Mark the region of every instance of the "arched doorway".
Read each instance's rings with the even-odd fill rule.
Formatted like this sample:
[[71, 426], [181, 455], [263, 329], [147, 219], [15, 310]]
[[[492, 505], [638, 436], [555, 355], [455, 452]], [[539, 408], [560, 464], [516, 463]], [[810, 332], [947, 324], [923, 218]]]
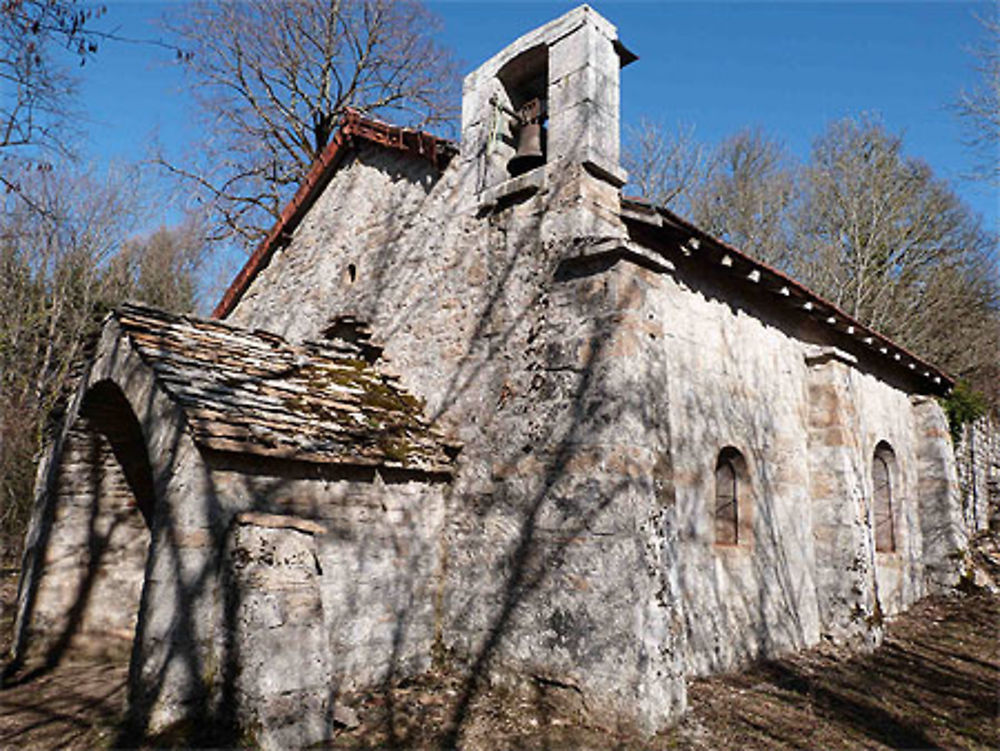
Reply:
[[133, 640], [143, 584], [155, 503], [154, 484], [142, 429], [120, 387], [109, 381], [100, 381], [89, 388], [62, 445], [51, 493], [52, 512], [31, 619], [32, 643], [43, 650], [46, 663], [57, 663], [67, 651], [105, 654], [127, 661]]

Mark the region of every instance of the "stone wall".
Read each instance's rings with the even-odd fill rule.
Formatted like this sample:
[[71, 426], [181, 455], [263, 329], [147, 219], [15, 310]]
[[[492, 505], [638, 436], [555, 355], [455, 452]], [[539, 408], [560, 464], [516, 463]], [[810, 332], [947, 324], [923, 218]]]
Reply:
[[[446, 504], [445, 544], [441, 551], [443, 642], [449, 654], [476, 672], [556, 681], [583, 693], [593, 714], [658, 727], [684, 707], [684, 675], [727, 669], [750, 659], [816, 643], [821, 634], [877, 642], [882, 615], [896, 612], [926, 592], [922, 492], [931, 508], [950, 492], [935, 430], [920, 428], [907, 383], [860, 354], [836, 355], [836, 342], [792, 316], [664, 249], [668, 263], [633, 263], [574, 225], [583, 179], [549, 165], [538, 193], [482, 215], [474, 196], [473, 164], [457, 163], [438, 179], [419, 162], [367, 147], [337, 175], [286, 249], [277, 254], [233, 313], [233, 321], [305, 338], [321, 337], [340, 314], [363, 318], [406, 388], [426, 400], [428, 415], [464, 449]], [[725, 446], [738, 448], [748, 463], [752, 496], [752, 536], [745, 544], [725, 551], [712, 543], [710, 507], [715, 461]], [[872, 461], [878, 441], [888, 441], [897, 457], [897, 551], [876, 554], [872, 541]], [[374, 204], [394, 208], [383, 222], [373, 216]], [[352, 232], [354, 222], [382, 230]]]
[[985, 529], [991, 525], [991, 521], [1000, 517], [1000, 426], [994, 417], [985, 416], [974, 422], [963, 427], [961, 438], [955, 448], [961, 491], [963, 517], [965, 526], [970, 535]]
[[429, 669], [442, 624], [437, 592], [439, 543], [443, 512], [440, 486], [416, 481], [386, 483], [379, 477], [348, 480], [328, 472], [326, 478], [248, 476], [241, 466], [213, 470], [214, 486], [235, 497], [253, 497], [255, 510], [235, 514], [228, 538], [225, 568], [227, 578], [225, 615], [219, 629], [216, 657], [221, 679], [228, 682], [240, 726], [268, 749], [301, 746], [320, 741], [332, 730], [333, 712], [342, 694]]
[[923, 544], [921, 554], [926, 582], [930, 592], [940, 592], [956, 585], [962, 572], [961, 552], [967, 549], [968, 537], [962, 521], [959, 489], [954, 454], [946, 415], [937, 400], [929, 396], [914, 395], [910, 398], [913, 405], [914, 428], [919, 440], [917, 447], [918, 475], [917, 491]]
[[[533, 171], [507, 181], [485, 138], [491, 75], [545, 39], [530, 34], [466, 80], [462, 152], [441, 176], [423, 161], [364, 145], [345, 162], [287, 245], [255, 279], [230, 320], [299, 338], [322, 338], [344, 315], [363, 319], [406, 389], [424, 399], [429, 418], [462, 448], [456, 478], [445, 495], [436, 564], [439, 654], [468, 669], [470, 680], [540, 680], [580, 694], [595, 718], [659, 728], [684, 709], [686, 675], [728, 669], [747, 660], [809, 645], [823, 636], [877, 642], [882, 615], [894, 613], [953, 574], [945, 552], [962, 546], [953, 523], [954, 468], [939, 430], [942, 412], [932, 400], [912, 402], [913, 380], [772, 301], [670, 245], [642, 249], [623, 222], [613, 170], [584, 166], [570, 149]], [[742, 543], [723, 550], [711, 537], [715, 463], [723, 447], [738, 450], [745, 461], [749, 499]], [[894, 551], [875, 551], [872, 534], [872, 461], [880, 441], [893, 447], [898, 543]], [[611, 44], [608, 29], [601, 25], [586, 44]]]
[[236, 516], [227, 546], [227, 594], [232, 621], [224, 637], [235, 654], [234, 688], [242, 732], [263, 748], [301, 747], [322, 740], [332, 730], [330, 693], [331, 673], [320, 586], [323, 570], [317, 556], [316, 536], [326, 531], [320, 525], [291, 517], [249, 513]]
[[[440, 636], [440, 610], [435, 596], [439, 571], [439, 550], [444, 521], [443, 494], [447, 486], [415, 478], [386, 478], [370, 470], [344, 474], [344, 469], [276, 465], [274, 473], [253, 469], [254, 461], [228, 458], [221, 464], [216, 460], [211, 469], [212, 485], [223, 498], [248, 500], [240, 513], [242, 536], [250, 540], [250, 525], [259, 513], [273, 525], [283, 518], [296, 533], [260, 532], [253, 535], [291, 538], [308, 533], [317, 568], [313, 579], [323, 608], [316, 626], [322, 631], [330, 678], [327, 687], [332, 698], [355, 688], [374, 685], [397, 674], [409, 674], [429, 668], [434, 643]], [[218, 661], [229, 660], [223, 645]], [[264, 592], [259, 602], [267, 607], [268, 597]], [[267, 652], [258, 652], [252, 659], [264, 659]]]
[[[635, 312], [622, 320], [622, 335], [637, 352], [630, 372], [645, 374], [647, 393], [655, 387], [669, 406], [668, 414], [644, 413], [648, 447], [665, 452], [659, 466], [645, 469], [671, 488], [677, 538], [675, 560], [686, 635], [684, 663], [695, 674], [725, 670], [758, 656], [771, 655], [817, 642], [821, 635], [877, 641], [881, 616], [899, 611], [926, 593], [921, 497], [922, 451], [941, 444], [940, 436], [921, 431], [906, 383], [859, 354], [840, 350], [836, 339], [763, 295], [748, 294], [702, 261], [689, 262], [678, 248], [662, 248], [668, 272], [634, 266], [618, 283]], [[745, 463], [747, 502], [739, 545], [718, 545], [713, 538], [714, 470], [722, 449], [738, 451]], [[896, 550], [875, 552], [872, 529], [872, 460], [880, 441], [892, 447], [898, 460], [893, 479]], [[671, 429], [666, 441], [658, 435], [664, 425]], [[946, 476], [946, 462], [933, 471]]]
[[35, 615], [29, 630], [32, 653], [60, 655], [67, 649], [104, 652], [109, 651], [126, 660], [136, 627], [150, 532], [110, 444], [86, 418], [80, 418], [68, 435], [58, 477], [57, 496], [44, 563], [47, 573], [37, 593]]
[[[723, 670], [829, 638], [872, 644], [880, 639], [882, 618], [956, 579], [964, 536], [954, 462], [941, 406], [916, 392], [912, 377], [744, 279], [736, 279], [668, 234], [621, 218], [617, 153], [617, 71], [620, 55], [613, 28], [585, 7], [524, 38], [467, 79], [463, 149], [442, 174], [424, 160], [364, 143], [347, 156], [283, 249], [278, 249], [231, 313], [231, 323], [300, 340], [357, 336], [360, 319], [405, 389], [421, 398], [427, 419], [461, 449], [452, 483], [434, 482], [421, 473], [331, 466], [200, 449], [185, 426], [184, 413], [116, 326], [109, 325], [69, 419], [88, 418], [86, 393], [113, 383], [136, 426], [123, 432], [100, 427], [112, 448], [84, 463], [76, 433], [66, 431], [42, 465], [21, 621], [35, 623], [59, 602], [58, 550], [76, 556], [91, 539], [74, 515], [97, 502], [130, 503], [126, 485], [152, 532], [133, 650], [130, 700], [137, 723], [154, 731], [184, 719], [234, 718], [270, 747], [307, 744], [325, 737], [338, 696], [440, 665], [464, 668], [470, 695], [481, 680], [541, 682], [577, 696], [592, 720], [656, 730], [684, 710], [686, 676]], [[541, 48], [550, 54], [543, 72], [550, 108], [551, 150], [543, 166], [511, 179], [489, 144], [489, 93], [511, 64], [535, 65]], [[736, 539], [716, 539], [716, 472], [721, 455], [739, 458]], [[873, 465], [876, 448], [890, 450], [894, 545], [876, 550]], [[80, 466], [101, 476], [77, 492]]]
[[199, 451], [185, 435], [170, 453], [172, 464], [156, 521], [134, 663], [133, 707], [147, 727], [156, 731], [192, 715], [234, 720], [272, 748], [317, 742], [329, 727], [326, 711], [341, 693], [358, 684], [370, 686], [398, 671], [405, 674], [427, 669], [439, 621], [433, 591], [442, 515], [441, 486], [416, 477], [382, 479], [375, 470], [356, 470]]
[[[428, 416], [463, 447], [458, 477], [449, 494], [443, 569], [443, 642], [452, 656], [480, 671], [491, 665], [494, 675], [538, 676], [581, 688], [612, 718], [633, 717], [639, 707], [648, 726], [660, 724], [684, 702], [682, 683], [659, 542], [662, 511], [651, 494], [652, 478], [641, 469], [659, 458], [644, 441], [631, 442], [619, 417], [626, 408], [632, 424], [640, 424], [644, 410], [660, 410], [652, 383], [622, 402], [634, 382], [627, 343], [617, 341], [621, 316], [619, 294], [610, 287], [604, 262], [565, 262], [578, 254], [571, 235], [544, 243], [543, 220], [551, 229], [565, 206], [577, 205], [561, 187], [577, 173], [554, 170], [550, 190], [486, 218], [479, 218], [469, 170], [451, 169], [423, 196], [414, 196], [415, 185], [390, 179], [402, 169], [392, 154], [366, 149], [333, 181], [289, 245], [258, 278], [231, 318], [236, 323], [318, 338], [337, 315], [353, 314], [370, 322], [374, 337], [406, 388], [426, 400]], [[391, 239], [352, 231], [369, 214], [369, 197], [400, 209], [382, 224], [396, 229]], [[322, 279], [322, 303], [311, 304], [306, 280]], [[341, 270], [358, 258], [355, 281], [346, 280]], [[297, 309], [294, 322], [285, 314], [291, 304]], [[428, 170], [412, 160], [407, 170]], [[424, 178], [410, 179], [423, 190]]]
[[[104, 624], [132, 646], [128, 703], [144, 728], [160, 729], [190, 714], [193, 707], [206, 708], [204, 699], [210, 692], [212, 666], [207, 660], [217, 625], [218, 555], [222, 548], [211, 544], [213, 529], [223, 515], [217, 498], [206, 487], [197, 452], [174, 405], [115, 324], [107, 324], [94, 356], [67, 410], [63, 427], [48, 445], [39, 465], [34, 512], [25, 546], [14, 648], [14, 660], [23, 660], [37, 642], [36, 633], [86, 635], [88, 624]], [[54, 602], [79, 622], [67, 631], [46, 616]], [[59, 660], [64, 647], [48, 651], [48, 660]], [[64, 554], [73, 556], [74, 564], [67, 567], [59, 563]]]
[[[27, 542], [19, 604], [17, 657], [23, 660], [31, 647], [54, 661], [79, 642], [106, 646], [113, 636], [131, 656], [129, 691], [130, 718], [138, 732], [158, 732], [179, 722], [200, 724], [207, 733], [233, 719], [258, 732], [273, 748], [316, 741], [329, 729], [323, 709], [344, 691], [427, 669], [441, 632], [439, 548], [443, 529], [443, 482], [414, 471], [351, 468], [203, 451], [194, 443], [170, 394], [113, 322], [107, 323], [93, 363], [69, 409], [66, 426], [49, 446], [40, 467], [35, 512]], [[314, 708], [303, 721], [302, 701]]]

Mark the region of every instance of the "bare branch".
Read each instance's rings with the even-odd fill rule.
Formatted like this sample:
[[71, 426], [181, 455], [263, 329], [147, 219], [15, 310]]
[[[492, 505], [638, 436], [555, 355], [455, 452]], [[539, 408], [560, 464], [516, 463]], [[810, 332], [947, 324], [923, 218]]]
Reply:
[[0, 195], [0, 391], [4, 398], [0, 402], [0, 504], [0, 536], [22, 531], [30, 505], [33, 467], [50, 411], [66, 397], [72, 385], [72, 375], [104, 313], [123, 299], [134, 296], [171, 309], [190, 309], [205, 250], [202, 230], [194, 223], [175, 230], [161, 230], [149, 238], [129, 238], [142, 210], [136, 172], [116, 172], [100, 179], [58, 163], [46, 169], [25, 169], [3, 179], [18, 190]]
[[417, 113], [405, 123], [418, 126], [453, 116], [457, 79], [451, 57], [435, 44], [431, 36], [437, 21], [415, 0], [242, 0], [215, 0], [178, 7], [166, 24], [176, 35], [180, 46], [192, 53], [186, 60], [208, 135], [201, 149], [210, 167], [179, 166], [162, 157], [172, 173], [189, 180], [213, 211], [215, 235], [257, 239], [270, 228], [279, 211], [332, 136], [347, 107], [393, 119], [401, 113]]
[[961, 92], [955, 106], [966, 127], [966, 141], [979, 159], [971, 178], [982, 180], [994, 186], [1000, 187], [1000, 13], [994, 5], [992, 18], [979, 18], [985, 37], [974, 50], [981, 79], [976, 87]]
[[97, 49], [98, 41], [106, 36], [93, 29], [92, 22], [103, 13], [103, 9], [72, 0], [13, 0], [5, 3], [0, 14], [0, 80], [5, 81], [0, 93], [0, 148], [8, 153], [26, 151], [33, 157], [40, 155], [64, 155], [68, 153], [65, 135], [69, 126], [69, 106], [76, 82], [65, 70], [53, 61], [51, 53], [53, 45], [61, 46], [78, 55], [82, 65]]
[[630, 187], [636, 190], [645, 198], [659, 205], [670, 207], [682, 213], [688, 213], [690, 208], [690, 191], [705, 178], [706, 164], [704, 149], [693, 139], [693, 128], [680, 126], [668, 133], [662, 124], [643, 118], [637, 126], [626, 129], [626, 142], [622, 158], [623, 164], [630, 176]]

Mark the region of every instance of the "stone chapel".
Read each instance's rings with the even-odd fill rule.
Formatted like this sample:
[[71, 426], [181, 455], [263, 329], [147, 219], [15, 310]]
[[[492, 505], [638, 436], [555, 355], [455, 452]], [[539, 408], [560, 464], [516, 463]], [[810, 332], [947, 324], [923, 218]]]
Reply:
[[273, 230], [239, 273], [210, 319], [172, 315], [134, 303], [111, 312], [41, 462], [19, 596], [16, 654], [61, 654], [95, 644], [128, 653], [130, 712], [150, 732], [193, 718], [232, 717], [272, 748], [309, 744], [328, 735], [338, 696], [444, 664], [502, 681], [545, 680], [578, 691], [594, 715], [654, 732], [684, 712], [686, 679], [829, 640], [872, 645], [880, 639], [883, 619], [959, 579], [966, 540], [947, 420], [936, 399], [953, 385], [947, 375], [787, 277], [667, 210], [621, 194], [627, 177], [619, 162], [619, 75], [636, 58], [594, 9], [584, 5], [519, 38], [464, 80], [460, 144], [350, 113]]

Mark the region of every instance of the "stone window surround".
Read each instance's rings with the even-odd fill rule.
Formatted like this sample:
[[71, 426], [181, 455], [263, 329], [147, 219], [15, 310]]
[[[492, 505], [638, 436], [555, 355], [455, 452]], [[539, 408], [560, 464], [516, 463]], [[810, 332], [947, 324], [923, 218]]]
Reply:
[[[753, 517], [754, 495], [749, 466], [743, 452], [731, 444], [726, 444], [717, 452], [713, 473], [711, 513], [712, 518], [711, 533], [713, 547], [718, 551], [745, 551], [753, 548]], [[727, 465], [733, 472], [736, 496], [735, 541], [717, 541], [716, 536], [716, 527], [718, 520], [716, 514], [719, 493], [719, 489], [716, 484], [719, 477], [719, 469]]]
[[[900, 472], [895, 452], [887, 440], [879, 440], [872, 454], [871, 466], [872, 496], [867, 511], [870, 515], [872, 543], [876, 553], [881, 556], [889, 556], [898, 555], [901, 548], [899, 536], [899, 511], [898, 492]], [[880, 539], [879, 526], [879, 518], [883, 516], [888, 526], [888, 540]], [[885, 474], [885, 483], [880, 485], [877, 473], [881, 466]], [[887, 505], [888, 509], [882, 509], [881, 505]], [[880, 487], [884, 487], [884, 492], [880, 492]]]

